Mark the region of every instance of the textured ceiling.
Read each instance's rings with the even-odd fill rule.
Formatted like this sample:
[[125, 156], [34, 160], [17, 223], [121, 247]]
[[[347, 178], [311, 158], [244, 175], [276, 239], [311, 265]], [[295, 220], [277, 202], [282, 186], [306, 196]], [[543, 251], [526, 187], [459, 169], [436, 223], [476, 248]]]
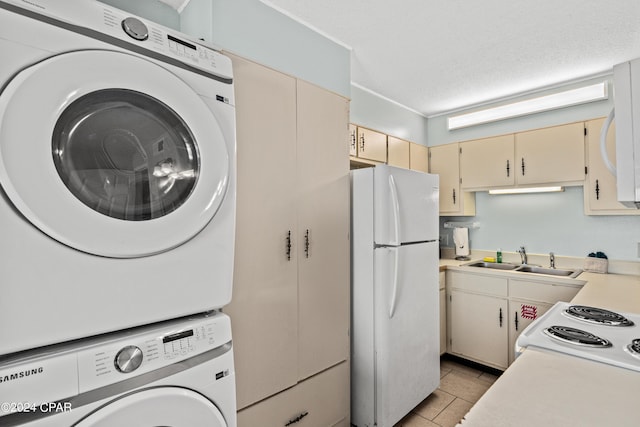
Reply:
[[614, 65], [640, 56], [640, 0], [617, 0], [609, 2], [598, 0], [538, 0], [534, 1], [514, 0], [465, 1], [461, 0], [262, 0], [268, 5], [304, 23], [352, 49], [351, 82], [428, 116], [610, 71]]

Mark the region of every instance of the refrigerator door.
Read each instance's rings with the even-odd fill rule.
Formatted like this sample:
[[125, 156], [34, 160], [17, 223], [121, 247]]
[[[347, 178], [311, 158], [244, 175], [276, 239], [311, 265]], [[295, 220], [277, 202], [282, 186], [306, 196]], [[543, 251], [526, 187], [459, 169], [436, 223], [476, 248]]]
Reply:
[[376, 417], [378, 426], [392, 426], [396, 423], [436, 389], [440, 381], [439, 360], [439, 295], [438, 272], [438, 242], [431, 242], [397, 247], [382, 247], [374, 250], [375, 268], [374, 280], [375, 304], [374, 312], [375, 346]]
[[387, 245], [396, 246], [403, 243], [431, 241], [439, 239], [439, 225], [438, 220], [439, 204], [439, 176], [383, 165], [374, 167], [374, 242], [379, 245]]

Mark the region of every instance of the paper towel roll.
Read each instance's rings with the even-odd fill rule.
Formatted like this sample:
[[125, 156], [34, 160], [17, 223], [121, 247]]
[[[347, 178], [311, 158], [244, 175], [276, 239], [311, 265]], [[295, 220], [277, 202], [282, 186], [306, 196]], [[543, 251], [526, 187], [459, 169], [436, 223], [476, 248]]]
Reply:
[[455, 247], [455, 251], [456, 257], [467, 257], [469, 254], [469, 247], [468, 228], [462, 227], [458, 227], [453, 229], [453, 239]]

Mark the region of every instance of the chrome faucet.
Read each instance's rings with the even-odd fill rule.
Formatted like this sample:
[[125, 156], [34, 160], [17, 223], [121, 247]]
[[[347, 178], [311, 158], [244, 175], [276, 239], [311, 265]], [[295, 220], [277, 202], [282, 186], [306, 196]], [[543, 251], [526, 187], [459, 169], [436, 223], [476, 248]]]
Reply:
[[523, 247], [522, 245], [518, 251], [520, 253], [521, 259], [521, 263], [524, 265], [528, 263], [527, 260], [527, 256], [524, 245]]
[[549, 253], [550, 261], [550, 268], [555, 269], [555, 254], [552, 252]]

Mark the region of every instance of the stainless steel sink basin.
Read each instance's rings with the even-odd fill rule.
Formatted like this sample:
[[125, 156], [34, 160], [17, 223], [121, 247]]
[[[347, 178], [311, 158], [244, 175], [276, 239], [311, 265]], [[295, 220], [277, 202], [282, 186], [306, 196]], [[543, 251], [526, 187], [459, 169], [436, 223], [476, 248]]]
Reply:
[[557, 269], [547, 268], [535, 265], [525, 264], [498, 263], [481, 261], [472, 261], [461, 266], [463, 266], [512, 271], [517, 272], [540, 274], [573, 278], [577, 277], [583, 271], [579, 269]]
[[518, 266], [514, 264], [506, 263], [498, 263], [479, 261], [475, 261], [462, 265], [464, 266], [477, 267], [494, 269], [505, 270], [515, 270]]
[[530, 273], [550, 275], [567, 277], [574, 278], [578, 276], [583, 270], [578, 269], [574, 270], [558, 269], [546, 268], [537, 266], [527, 265], [521, 265], [514, 270], [516, 271]]

